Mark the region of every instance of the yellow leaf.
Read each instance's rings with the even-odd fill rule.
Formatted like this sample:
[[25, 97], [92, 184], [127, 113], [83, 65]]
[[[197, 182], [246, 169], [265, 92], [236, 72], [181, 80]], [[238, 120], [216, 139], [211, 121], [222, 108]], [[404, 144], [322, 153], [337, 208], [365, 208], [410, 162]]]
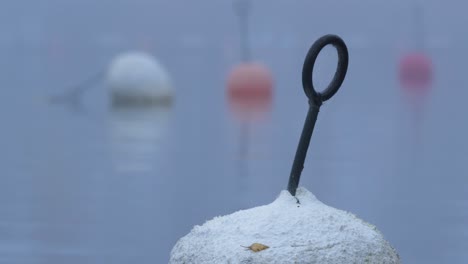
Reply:
[[243, 246], [246, 248], [254, 252], [258, 252], [269, 248], [268, 246], [258, 243], [253, 243], [251, 246], [247, 247]]

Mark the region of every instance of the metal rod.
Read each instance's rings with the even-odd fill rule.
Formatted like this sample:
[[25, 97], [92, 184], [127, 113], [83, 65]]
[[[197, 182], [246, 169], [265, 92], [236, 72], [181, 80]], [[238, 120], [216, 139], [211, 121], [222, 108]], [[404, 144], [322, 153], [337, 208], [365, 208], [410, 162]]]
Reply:
[[[302, 76], [303, 88], [305, 93], [309, 100], [309, 107], [303, 130], [300, 138], [288, 183], [288, 190], [294, 197], [300, 180], [300, 179], [308, 149], [320, 108], [323, 102], [329, 100], [339, 89], [346, 75], [348, 64], [348, 50], [343, 40], [339, 37], [335, 35], [325, 35], [317, 40], [311, 47], [305, 59], [303, 69]], [[334, 77], [326, 89], [322, 92], [318, 92], [314, 89], [312, 77], [314, 65], [320, 51], [326, 46], [331, 44], [336, 48], [338, 53], [338, 65]]]
[[294, 196], [299, 183], [301, 173], [303, 169], [306, 156], [317, 118], [319, 111], [320, 106], [311, 105], [309, 107], [305, 122], [296, 152], [295, 157], [292, 168], [288, 185], [288, 191]]

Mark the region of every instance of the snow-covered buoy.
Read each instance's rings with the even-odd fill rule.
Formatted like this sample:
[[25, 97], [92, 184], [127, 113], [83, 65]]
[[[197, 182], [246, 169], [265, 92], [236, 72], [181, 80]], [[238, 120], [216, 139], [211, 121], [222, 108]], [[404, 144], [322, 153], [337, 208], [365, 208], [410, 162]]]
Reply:
[[[315, 196], [304, 188], [297, 188], [312, 134], [321, 104], [335, 95], [345, 78], [348, 66], [348, 50], [343, 40], [335, 35], [325, 35], [317, 40], [310, 49], [304, 62], [302, 77], [304, 92], [308, 98], [309, 108], [290, 175], [287, 191], [282, 191], [279, 197], [271, 204], [237, 212], [229, 215], [215, 218], [200, 226], [195, 226], [188, 235], [181, 238], [171, 250], [170, 264], [195, 263], [201, 264], [228, 263], [319, 263], [323, 264], [348, 263], [367, 263], [400, 264], [399, 256], [376, 228], [351, 214], [325, 205], [315, 198]], [[321, 93], [315, 90], [312, 79], [314, 65], [319, 52], [327, 45], [333, 45], [338, 51], [338, 67], [330, 84]]]
[[271, 73], [265, 65], [255, 62], [246, 62], [238, 65], [230, 71], [227, 80], [227, 92], [228, 100], [234, 114], [244, 120], [261, 116], [270, 109], [273, 95], [273, 78]]
[[431, 59], [423, 53], [418, 52], [405, 55], [400, 61], [399, 68], [399, 77], [401, 85], [405, 92], [416, 95], [425, 95], [430, 88], [432, 82], [432, 78], [433, 72]]
[[351, 214], [328, 206], [319, 201], [314, 195], [304, 188], [299, 188], [295, 197], [286, 191], [282, 191], [278, 198], [270, 204], [236, 212], [230, 215], [215, 218], [200, 226], [195, 226], [189, 234], [179, 240], [172, 250], [169, 263], [173, 264], [186, 263], [206, 264], [211, 263], [269, 263], [365, 263], [396, 264], [400, 262], [398, 254], [375, 227], [359, 219]]
[[148, 105], [171, 104], [173, 97], [173, 88], [168, 73], [160, 63], [152, 56], [143, 52], [135, 51], [122, 54], [116, 57], [111, 63], [107, 72], [106, 80], [110, 91], [112, 106], [133, 105]]

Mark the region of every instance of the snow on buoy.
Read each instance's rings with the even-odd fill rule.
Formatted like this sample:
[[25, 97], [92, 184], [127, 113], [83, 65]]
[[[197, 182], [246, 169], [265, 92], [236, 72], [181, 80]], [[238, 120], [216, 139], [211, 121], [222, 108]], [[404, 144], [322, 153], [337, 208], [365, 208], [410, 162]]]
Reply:
[[273, 90], [273, 78], [271, 72], [262, 64], [254, 62], [249, 62], [240, 64], [233, 68], [229, 74], [227, 80], [227, 93], [230, 106], [235, 115], [243, 119], [249, 119], [260, 117], [270, 109], [272, 100]]
[[320, 202], [314, 195], [304, 188], [297, 188], [296, 198], [287, 191], [282, 191], [278, 198], [271, 204], [237, 212], [230, 215], [215, 218], [200, 226], [195, 226], [188, 235], [180, 239], [171, 250], [170, 264], [189, 263], [207, 264], [212, 263], [325, 263], [369, 263], [396, 264], [400, 263], [399, 255], [376, 228], [351, 214], [328, 206]]
[[109, 88], [113, 106], [134, 105], [146, 105], [171, 104], [173, 97], [173, 88], [168, 73], [158, 61], [152, 56], [143, 52], [136, 51], [125, 53], [117, 56], [110, 64], [107, 74], [107, 84]]
[[412, 53], [404, 56], [401, 60], [399, 66], [399, 76], [401, 85], [405, 92], [412, 94], [419, 95], [423, 95], [427, 93], [430, 88], [432, 81], [433, 70], [432, 65], [431, 59], [423, 53]]

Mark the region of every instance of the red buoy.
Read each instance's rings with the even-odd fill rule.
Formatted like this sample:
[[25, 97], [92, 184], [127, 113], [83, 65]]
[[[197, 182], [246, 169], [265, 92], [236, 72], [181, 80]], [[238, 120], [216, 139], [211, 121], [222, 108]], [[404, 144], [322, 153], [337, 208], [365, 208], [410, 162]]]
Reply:
[[249, 120], [256, 119], [261, 117], [270, 110], [271, 106], [273, 91], [273, 78], [271, 72], [263, 64], [252, 62], [246, 62], [238, 65], [232, 69], [227, 78], [227, 92], [229, 103], [232, 109], [237, 116], [244, 120]]
[[427, 93], [432, 83], [433, 75], [433, 68], [431, 59], [423, 53], [419, 52], [417, 53], [413, 53], [406, 55], [400, 60], [399, 71], [399, 76], [401, 85], [404, 90], [409, 93], [419, 95]]

